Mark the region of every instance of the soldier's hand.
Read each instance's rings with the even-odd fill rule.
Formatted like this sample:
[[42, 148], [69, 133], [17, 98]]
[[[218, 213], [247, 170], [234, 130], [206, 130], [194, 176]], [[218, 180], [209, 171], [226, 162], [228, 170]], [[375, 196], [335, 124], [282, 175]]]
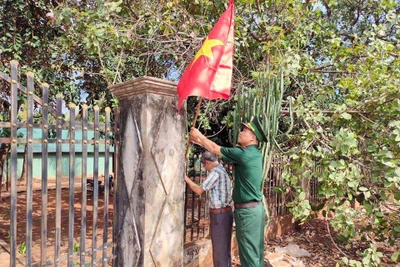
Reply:
[[196, 143], [200, 143], [201, 141], [201, 137], [202, 135], [199, 130], [195, 129], [197, 128], [192, 127], [190, 132], [190, 136], [189, 140], [192, 142]]

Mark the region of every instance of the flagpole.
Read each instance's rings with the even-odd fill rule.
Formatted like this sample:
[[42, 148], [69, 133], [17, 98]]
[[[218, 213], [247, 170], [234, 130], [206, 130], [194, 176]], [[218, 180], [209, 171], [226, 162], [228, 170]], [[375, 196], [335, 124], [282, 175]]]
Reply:
[[[200, 109], [200, 108], [202, 101], [203, 98], [201, 96], [200, 99], [197, 105], [196, 111], [193, 122], [192, 127], [195, 127], [197, 119]], [[188, 141], [186, 149], [185, 158], [186, 159], [188, 159], [189, 154], [190, 142], [191, 141]]]

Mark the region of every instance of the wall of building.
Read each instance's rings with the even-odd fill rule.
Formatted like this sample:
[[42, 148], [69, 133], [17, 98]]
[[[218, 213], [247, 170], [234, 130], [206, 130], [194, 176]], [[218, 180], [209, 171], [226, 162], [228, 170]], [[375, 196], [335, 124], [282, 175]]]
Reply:
[[[42, 153], [34, 153], [33, 158], [33, 179], [41, 179], [42, 175]], [[56, 177], [56, 153], [48, 153], [48, 160], [47, 164], [48, 168], [48, 178], [51, 179]], [[70, 154], [65, 152], [62, 155], [62, 176], [64, 177], [69, 176], [69, 160]], [[93, 177], [94, 163], [94, 153], [88, 153], [86, 167], [87, 173], [87, 177]], [[80, 177], [82, 172], [82, 153], [75, 153], [75, 177]], [[105, 173], [105, 153], [99, 153], [98, 165], [98, 169], [99, 177]], [[18, 157], [17, 177], [19, 178], [21, 176], [24, 159], [24, 154], [19, 152]], [[113, 173], [113, 153], [110, 153], [109, 162], [109, 173]], [[3, 176], [5, 180], [7, 176], [7, 161], [3, 170]], [[10, 172], [10, 159], [8, 162], [8, 176]]]

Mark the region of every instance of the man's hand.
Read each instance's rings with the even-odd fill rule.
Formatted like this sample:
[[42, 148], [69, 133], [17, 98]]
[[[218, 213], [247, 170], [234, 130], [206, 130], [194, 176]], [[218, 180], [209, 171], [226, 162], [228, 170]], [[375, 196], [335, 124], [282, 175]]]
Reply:
[[190, 133], [189, 141], [197, 144], [204, 147], [207, 151], [217, 154], [219, 156], [221, 156], [221, 147], [212, 141], [207, 138], [195, 128], [192, 127]]
[[195, 143], [201, 144], [201, 137], [204, 135], [200, 133], [200, 131], [193, 127], [192, 127], [190, 132], [190, 136], [189, 141]]
[[185, 174], [185, 181], [191, 190], [195, 192], [196, 194], [200, 195], [204, 193], [205, 192], [203, 188], [202, 187], [198, 185], [187, 176]]
[[189, 177], [185, 175], [184, 179], [187, 184], [190, 180], [191, 181]]

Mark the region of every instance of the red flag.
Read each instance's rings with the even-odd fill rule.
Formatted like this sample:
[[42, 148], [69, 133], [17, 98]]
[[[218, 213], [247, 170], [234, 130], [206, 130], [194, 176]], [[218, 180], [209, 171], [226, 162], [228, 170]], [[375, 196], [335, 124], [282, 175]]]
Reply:
[[198, 52], [183, 74], [177, 86], [179, 98], [178, 107], [178, 113], [183, 102], [188, 96], [199, 96], [210, 100], [219, 98], [228, 99], [230, 95], [230, 91], [232, 74], [233, 59], [234, 33], [234, 0], [230, 0], [228, 8], [222, 15], [209, 34]]

